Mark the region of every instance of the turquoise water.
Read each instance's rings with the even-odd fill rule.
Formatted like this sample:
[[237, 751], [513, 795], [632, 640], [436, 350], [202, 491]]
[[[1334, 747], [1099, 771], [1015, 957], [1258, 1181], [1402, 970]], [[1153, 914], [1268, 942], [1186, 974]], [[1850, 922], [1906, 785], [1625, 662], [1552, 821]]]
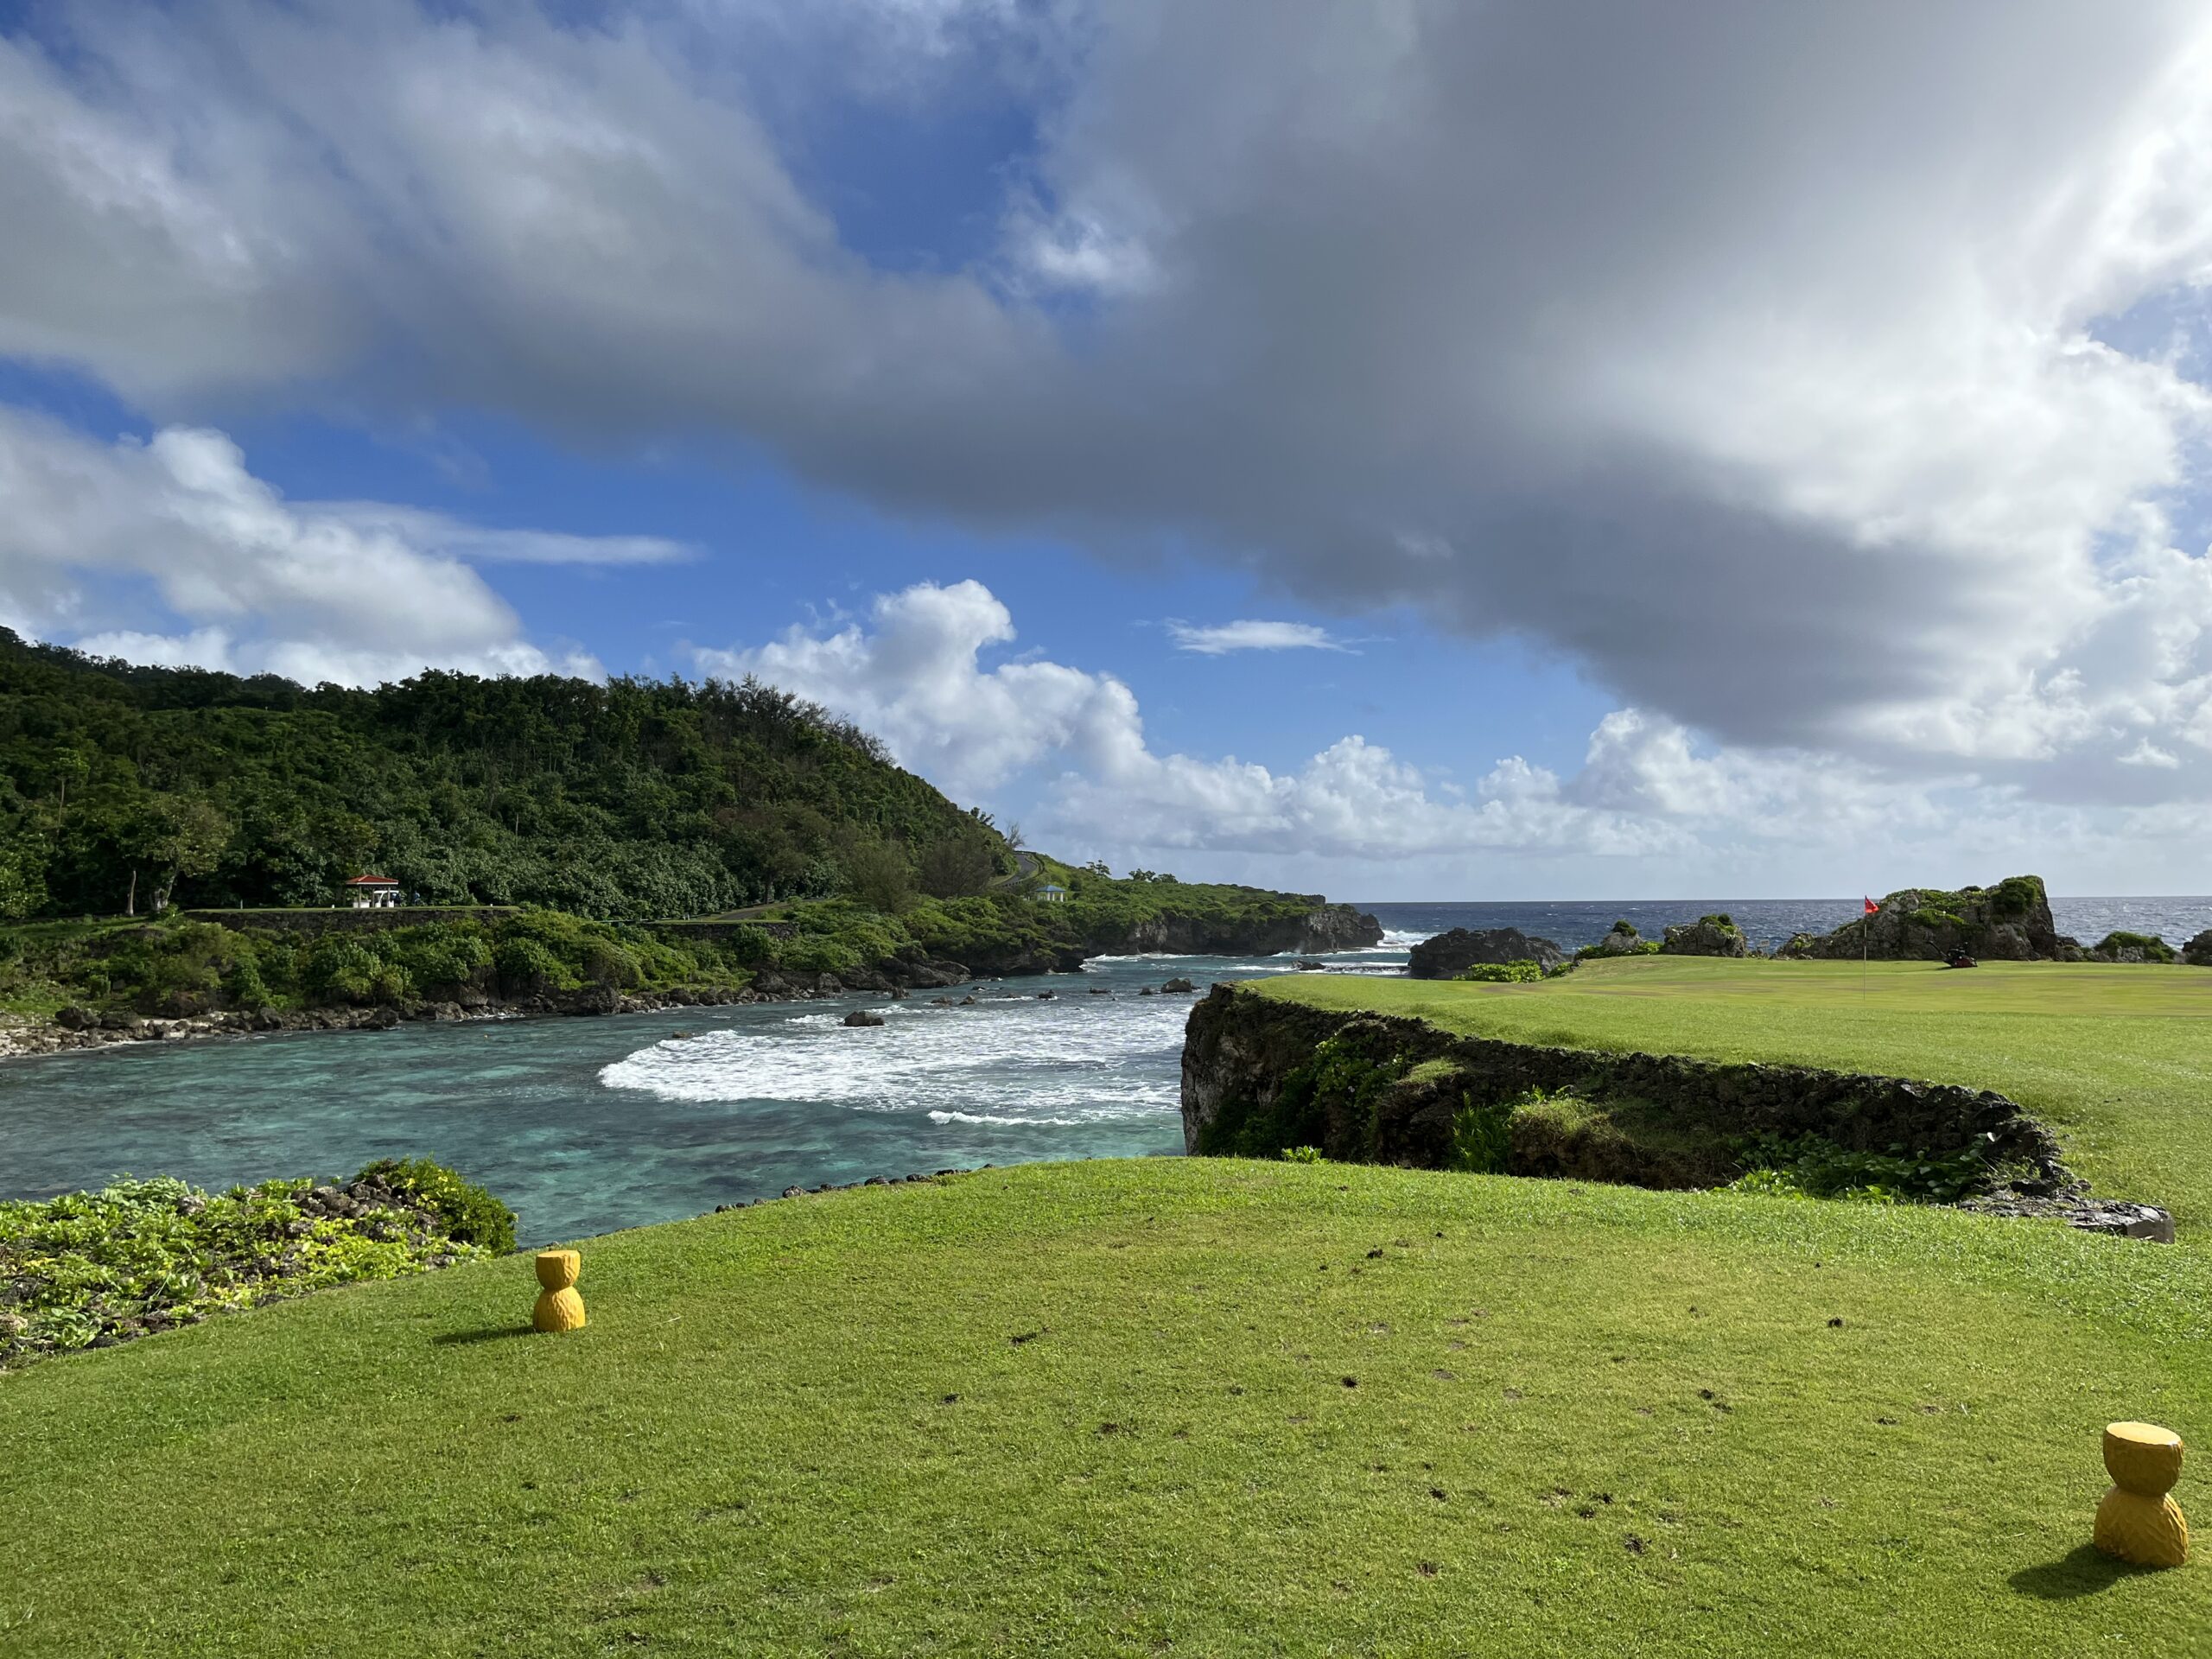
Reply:
[[[429, 1156], [485, 1183], [518, 1211], [525, 1243], [543, 1243], [692, 1215], [800, 1185], [1032, 1160], [1180, 1154], [1179, 1052], [1192, 997], [1137, 995], [1173, 974], [1208, 981], [1287, 969], [1288, 962], [1166, 957], [1096, 962], [1083, 975], [976, 984], [974, 1008], [857, 995], [816, 1002], [602, 1017], [404, 1026], [389, 1032], [290, 1033], [177, 1045], [130, 1045], [0, 1065], [0, 1197], [37, 1196], [101, 1184], [116, 1173], [169, 1173], [214, 1187], [281, 1174], [346, 1175], [378, 1156]], [[855, 1006], [882, 1014], [882, 1029], [847, 1029], [839, 1022]]]
[[[972, 1009], [858, 995], [819, 1003], [279, 1036], [175, 1045], [137, 1045], [0, 1064], [0, 1197], [29, 1197], [100, 1185], [118, 1173], [175, 1174], [212, 1187], [283, 1175], [344, 1176], [377, 1156], [431, 1156], [485, 1183], [518, 1210], [525, 1242], [541, 1243], [675, 1218], [801, 1186], [993, 1162], [1180, 1154], [1179, 1055], [1191, 998], [1137, 995], [1138, 987], [1180, 974], [1199, 983], [1289, 970], [1288, 958], [1102, 959], [1081, 975], [977, 985]], [[1624, 912], [1646, 931], [1725, 908], [1763, 943], [1849, 918], [1855, 901], [1375, 906], [1392, 947], [1328, 958], [1338, 970], [1398, 973], [1407, 943], [1452, 926], [1516, 925], [1569, 947], [1592, 941]], [[2179, 938], [2212, 924], [2212, 899], [2057, 900], [2060, 927], [2089, 940], [2116, 926]], [[838, 1022], [855, 1006], [882, 1012], [886, 1027], [849, 1031]]]

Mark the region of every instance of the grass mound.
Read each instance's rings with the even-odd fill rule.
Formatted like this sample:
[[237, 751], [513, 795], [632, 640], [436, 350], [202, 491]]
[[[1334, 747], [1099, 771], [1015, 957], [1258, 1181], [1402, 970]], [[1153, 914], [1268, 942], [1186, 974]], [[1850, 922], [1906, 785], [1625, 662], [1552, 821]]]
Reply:
[[1611, 1051], [1668, 1052], [1716, 1060], [1801, 1064], [1994, 1089], [2029, 1109], [2061, 1135], [2069, 1164], [2104, 1195], [2163, 1205], [2172, 1211], [2186, 1245], [2193, 1226], [2212, 1217], [2212, 972], [2178, 967], [1995, 963], [1958, 972], [1931, 963], [1785, 962], [1650, 957], [1587, 962], [1573, 975], [1529, 985], [1435, 982], [1308, 975], [1258, 982], [1249, 989], [1332, 1009], [1363, 1010], [1423, 1020], [1448, 1030], [1510, 1040]]
[[[99, 1354], [59, 1358], [0, 1385], [0, 1463], [11, 1562], [0, 1580], [0, 1647], [14, 1653], [1428, 1653], [1957, 1656], [2183, 1648], [2212, 1613], [2212, 1573], [2130, 1574], [2088, 1551], [2104, 1421], [2144, 1416], [2200, 1437], [2212, 1419], [2212, 1298], [2189, 1254], [1937, 1211], [1853, 1207], [1364, 1167], [1197, 1160], [1044, 1166], [804, 1198], [591, 1241], [583, 1252], [589, 1328], [559, 1338], [523, 1335], [536, 1285], [519, 1258], [331, 1293]], [[2212, 1484], [2192, 1462], [2177, 1494], [2185, 1510], [2212, 1516]]]

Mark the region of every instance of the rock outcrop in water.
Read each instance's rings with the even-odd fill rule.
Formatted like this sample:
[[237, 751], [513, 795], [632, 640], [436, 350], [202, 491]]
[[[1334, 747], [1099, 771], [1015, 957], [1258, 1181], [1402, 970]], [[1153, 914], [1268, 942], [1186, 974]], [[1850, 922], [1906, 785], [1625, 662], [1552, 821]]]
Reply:
[[2028, 875], [2006, 878], [1991, 888], [1971, 887], [1961, 890], [1904, 889], [1887, 895], [1878, 913], [1850, 922], [1825, 935], [1796, 934], [1777, 951], [1779, 957], [1803, 959], [1849, 959], [1946, 961], [1960, 955], [1990, 960], [2078, 960], [2082, 952], [2076, 940], [2057, 933], [2042, 878]]
[[1567, 959], [1565, 951], [1554, 942], [1510, 927], [1484, 930], [1453, 929], [1414, 944], [1410, 950], [1408, 969], [1409, 977], [1425, 980], [1450, 980], [1473, 965], [1534, 961], [1548, 974], [1557, 970]]

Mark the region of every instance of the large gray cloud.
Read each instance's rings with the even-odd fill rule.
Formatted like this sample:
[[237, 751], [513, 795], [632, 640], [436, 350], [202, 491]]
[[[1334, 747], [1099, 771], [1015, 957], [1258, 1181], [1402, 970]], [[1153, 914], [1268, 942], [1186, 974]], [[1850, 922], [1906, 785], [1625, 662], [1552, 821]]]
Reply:
[[[185, 416], [244, 397], [374, 396], [406, 407], [488, 406], [602, 442], [711, 428], [890, 507], [1065, 533], [1107, 552], [1166, 541], [1249, 565], [1269, 582], [1345, 611], [1410, 602], [1450, 630], [1531, 634], [1570, 652], [1628, 698], [1735, 743], [1825, 748], [1904, 772], [1955, 769], [2060, 798], [2197, 799], [2212, 756], [2212, 582], [2169, 526], [2201, 454], [2207, 399], [2168, 359], [2101, 344], [2101, 325], [2153, 298], [2191, 314], [2212, 254], [2212, 22], [2195, 3], [1600, 4], [1145, 0], [1045, 10], [875, 0], [828, 26], [900, 43], [940, 80], [964, 52], [1025, 63], [1048, 96], [1039, 149], [1008, 169], [996, 254], [953, 272], [891, 272], [858, 257], [787, 163], [758, 65], [808, 14], [757, 6], [658, 8], [577, 31], [509, 3], [429, 16], [394, 0], [275, 7], [220, 0], [170, 16], [112, 16], [53, 54], [19, 40], [0, 54], [0, 349], [82, 365], [156, 411]], [[837, 96], [911, 94], [887, 57]]]

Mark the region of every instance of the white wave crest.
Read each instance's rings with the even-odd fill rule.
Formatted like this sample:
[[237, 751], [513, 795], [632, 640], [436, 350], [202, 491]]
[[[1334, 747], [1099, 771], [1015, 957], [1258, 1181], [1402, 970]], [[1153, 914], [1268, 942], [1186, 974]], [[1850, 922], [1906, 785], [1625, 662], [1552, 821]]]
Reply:
[[845, 1028], [842, 1007], [781, 1015], [652, 1044], [601, 1069], [599, 1081], [609, 1089], [641, 1090], [664, 1100], [703, 1103], [818, 1103], [860, 1111], [929, 1114], [938, 1122], [1014, 1121], [1057, 1128], [1177, 1111], [1179, 1105], [1179, 1051], [1190, 1004], [1187, 998], [1093, 997], [1063, 994], [1052, 1001], [1019, 995], [988, 996], [971, 1007], [939, 1008], [912, 1002], [875, 1005], [887, 1023], [881, 1027]]
[[933, 1109], [926, 1114], [931, 1122], [941, 1124], [957, 1123], [991, 1126], [1025, 1126], [1079, 1127], [1088, 1120], [1074, 1118], [1011, 1116], [969, 1113]]

